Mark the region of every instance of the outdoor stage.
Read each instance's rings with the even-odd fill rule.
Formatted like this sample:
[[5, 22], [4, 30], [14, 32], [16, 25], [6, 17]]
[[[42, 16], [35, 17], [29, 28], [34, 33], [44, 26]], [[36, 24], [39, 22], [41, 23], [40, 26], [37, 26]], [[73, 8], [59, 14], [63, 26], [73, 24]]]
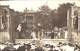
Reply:
[[30, 43], [34, 44], [32, 43], [36, 44], [40, 44], [38, 43], [45, 44], [50, 44], [57, 43], [58, 44], [60, 42], [64, 43], [68, 41], [65, 39], [40, 39], [42, 40], [36, 39], [37, 40], [31, 39], [17, 39], [16, 38], [15, 43]]

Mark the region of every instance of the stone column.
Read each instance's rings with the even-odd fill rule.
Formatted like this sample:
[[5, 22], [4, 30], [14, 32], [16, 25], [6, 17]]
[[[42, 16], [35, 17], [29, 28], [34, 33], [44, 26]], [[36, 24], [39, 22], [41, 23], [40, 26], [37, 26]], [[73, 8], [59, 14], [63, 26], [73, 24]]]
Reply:
[[10, 16], [9, 9], [7, 9], [7, 13], [8, 12], [6, 16], [7, 18], [7, 32], [9, 36], [10, 37], [8, 37], [10, 41], [11, 39], [10, 28]]
[[74, 13], [75, 9], [73, 5], [71, 8], [71, 17], [72, 21], [71, 22], [71, 27], [73, 31], [74, 29], [74, 22], [73, 24], [75, 16]]
[[2, 15], [0, 15], [0, 30], [2, 26]]
[[67, 12], [67, 25], [68, 31], [67, 38], [67, 42], [71, 42], [72, 40], [72, 20], [70, 11], [72, 10], [68, 9]]
[[10, 25], [9, 20], [10, 15], [7, 15], [7, 31], [9, 32]]

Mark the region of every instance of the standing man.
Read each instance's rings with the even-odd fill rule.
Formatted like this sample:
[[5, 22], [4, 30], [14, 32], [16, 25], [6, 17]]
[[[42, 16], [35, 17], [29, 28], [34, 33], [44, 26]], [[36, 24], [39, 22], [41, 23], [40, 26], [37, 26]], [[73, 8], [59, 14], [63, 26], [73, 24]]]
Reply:
[[31, 33], [32, 38], [35, 39], [36, 39], [36, 34], [33, 30]]
[[21, 25], [21, 24], [19, 24], [17, 28], [17, 29], [20, 33], [22, 28]]
[[21, 32], [21, 30], [22, 28], [20, 23], [17, 28], [17, 30], [19, 34], [19, 38], [21, 38], [21, 34], [20, 36]]

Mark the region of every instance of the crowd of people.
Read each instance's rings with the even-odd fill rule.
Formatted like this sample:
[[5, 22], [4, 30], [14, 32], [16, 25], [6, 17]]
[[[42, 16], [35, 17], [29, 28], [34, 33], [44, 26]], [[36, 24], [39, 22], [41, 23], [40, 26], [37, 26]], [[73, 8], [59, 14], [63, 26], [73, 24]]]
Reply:
[[38, 45], [30, 43], [26, 43], [28, 44], [25, 43], [21, 44], [22, 43], [14, 44], [13, 43], [7, 44], [0, 44], [0, 51], [80, 51], [80, 47], [79, 44], [66, 43], [58, 42], [60, 43], [53, 45], [55, 44], [51, 45], [53, 44], [49, 44], [39, 45], [38, 43]]
[[[58, 28], [60, 27], [54, 27], [53, 30], [46, 30], [42, 29], [38, 31], [39, 30], [33, 30], [29, 32], [30, 31], [26, 31], [24, 27], [26, 26], [23, 24], [19, 24], [17, 28], [18, 36], [19, 34], [18, 38], [21, 39], [37, 39], [41, 37], [41, 38], [46, 39], [63, 39], [67, 38], [68, 31], [66, 27]], [[25, 26], [20, 26], [23, 25]]]

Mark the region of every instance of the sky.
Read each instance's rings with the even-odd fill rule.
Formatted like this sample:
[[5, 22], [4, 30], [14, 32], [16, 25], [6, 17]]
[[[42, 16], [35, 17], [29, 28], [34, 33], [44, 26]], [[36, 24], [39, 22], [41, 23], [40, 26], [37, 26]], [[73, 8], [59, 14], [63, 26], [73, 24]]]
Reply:
[[24, 11], [25, 8], [28, 8], [26, 9], [37, 11], [38, 10], [40, 6], [44, 5], [48, 5], [51, 9], [57, 9], [58, 8], [60, 4], [70, 2], [70, 3], [74, 3], [78, 6], [80, 6], [80, 0], [16, 0], [18, 1], [15, 0], [13, 1], [0, 1], [0, 4], [3, 5], [9, 5], [10, 8], [15, 10], [16, 11]]

